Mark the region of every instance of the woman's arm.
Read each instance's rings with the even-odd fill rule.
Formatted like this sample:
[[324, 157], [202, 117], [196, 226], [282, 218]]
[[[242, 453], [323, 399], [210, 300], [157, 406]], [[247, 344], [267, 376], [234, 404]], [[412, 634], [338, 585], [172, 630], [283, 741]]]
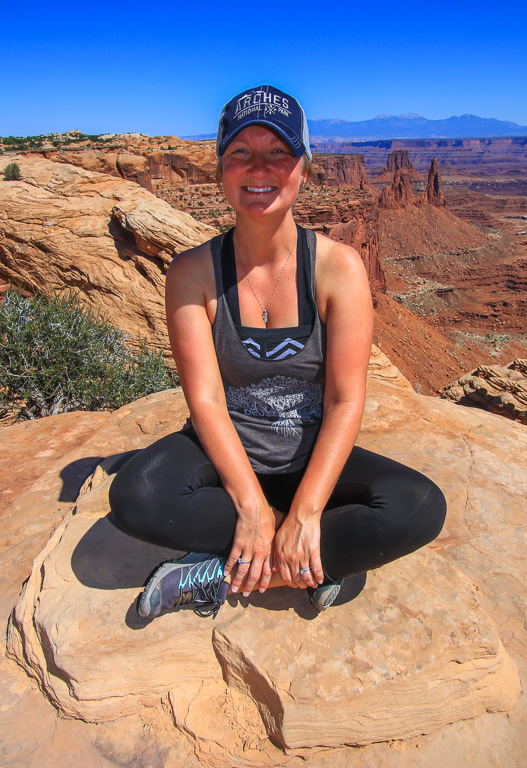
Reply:
[[[216, 303], [214, 275], [209, 244], [183, 253], [174, 260], [167, 273], [166, 290], [167, 321], [172, 350], [193, 423], [205, 451], [218, 472], [224, 487], [234, 503], [238, 516], [233, 546], [225, 567], [225, 574], [233, 573], [232, 588], [235, 592], [243, 582], [243, 592], [248, 594], [258, 581], [260, 591], [265, 591], [272, 575], [270, 557], [275, 530], [275, 519], [228, 413], [222, 382], [212, 338], [212, 323], [215, 317]], [[236, 566], [238, 558], [248, 561], [250, 565]]]
[[[371, 296], [367, 276], [359, 254], [354, 249], [318, 237], [317, 250], [317, 304], [321, 318], [325, 319], [327, 330], [326, 376], [322, 425], [312, 455], [287, 516], [275, 539], [273, 568], [278, 570], [286, 583], [302, 587], [315, 586], [324, 579], [320, 555], [320, 518], [344, 465], [350, 454], [358, 434], [365, 402], [367, 368], [371, 350], [373, 319]], [[311, 570], [302, 576], [298, 571], [309, 566]]]

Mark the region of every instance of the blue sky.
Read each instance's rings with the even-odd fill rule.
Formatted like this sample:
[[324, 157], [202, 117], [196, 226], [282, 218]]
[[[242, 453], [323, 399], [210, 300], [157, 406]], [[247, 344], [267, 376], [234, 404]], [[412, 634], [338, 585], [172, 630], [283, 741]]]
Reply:
[[432, 120], [467, 113], [527, 124], [527, 27], [523, 2], [442, 2], [314, 3], [308, 0], [292, 6], [282, 2], [172, 3], [168, 6], [129, 2], [79, 4], [60, 0], [47, 4], [26, 2], [17, 10], [13, 2], [3, 11], [0, 35], [0, 68], [1, 84], [0, 135], [31, 135], [79, 128], [86, 133], [138, 131], [152, 135], [188, 135], [214, 132], [223, 103], [244, 88], [269, 82], [291, 93], [301, 101], [309, 118], [371, 119], [379, 114], [418, 113]]

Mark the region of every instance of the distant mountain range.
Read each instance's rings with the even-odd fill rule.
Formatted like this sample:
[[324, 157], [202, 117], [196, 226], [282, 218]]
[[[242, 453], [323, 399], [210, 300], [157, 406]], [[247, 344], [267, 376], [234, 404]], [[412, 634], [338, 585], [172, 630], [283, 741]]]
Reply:
[[[308, 120], [311, 141], [315, 145], [320, 141], [365, 141], [389, 139], [428, 139], [447, 138], [445, 139], [527, 136], [527, 127], [512, 122], [466, 114], [439, 120], [429, 120], [417, 114], [395, 116], [380, 115], [370, 120], [354, 122], [337, 119], [326, 119]], [[205, 134], [207, 135], [187, 136], [183, 138], [196, 140], [215, 139], [217, 134]]]

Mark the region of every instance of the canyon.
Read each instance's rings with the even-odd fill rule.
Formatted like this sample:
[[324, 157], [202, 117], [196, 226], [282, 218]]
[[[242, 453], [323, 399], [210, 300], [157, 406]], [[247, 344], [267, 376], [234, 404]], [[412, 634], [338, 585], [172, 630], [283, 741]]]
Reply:
[[[2, 522], [0, 620], [9, 640], [0, 650], [1, 755], [7, 765], [160, 768], [329, 768], [424, 768], [428, 766], [522, 768], [526, 751], [527, 638], [524, 522], [526, 417], [525, 265], [527, 254], [522, 166], [514, 176], [502, 176], [503, 158], [478, 176], [474, 167], [458, 167], [454, 176], [436, 155], [421, 160], [407, 147], [399, 147], [368, 170], [367, 154], [316, 153], [313, 176], [295, 207], [298, 222], [358, 248], [368, 273], [375, 301], [375, 339], [368, 372], [368, 397], [359, 444], [427, 473], [443, 489], [450, 509], [443, 533], [429, 546], [358, 581], [349, 578], [332, 610], [314, 617], [305, 595], [281, 589], [247, 599], [230, 597], [216, 620], [202, 620], [189, 612], [170, 613], [153, 622], [138, 619], [134, 600], [153, 565], [175, 554], [141, 543], [120, 532], [109, 519], [108, 490], [116, 470], [136, 451], [180, 427], [189, 413], [181, 389], [154, 394], [111, 413], [70, 413], [3, 427], [0, 454], [0, 518]], [[164, 137], [115, 137], [103, 147], [87, 145], [0, 156], [0, 170], [16, 159], [22, 180], [0, 183], [0, 279], [31, 293], [44, 288], [77, 290], [82, 301], [129, 333], [168, 353], [163, 306], [164, 275], [174, 254], [233, 226], [234, 216], [214, 183], [215, 161], [212, 144]]]
[[[316, 147], [312, 177], [295, 207], [297, 222], [354, 246], [360, 252], [370, 278], [376, 313], [375, 340], [420, 391], [433, 395], [478, 365], [504, 365], [527, 356], [525, 288], [527, 257], [526, 215], [527, 211], [527, 144], [522, 138], [333, 143]], [[213, 142], [132, 134], [107, 137], [103, 144], [87, 140], [23, 153], [20, 159], [35, 163], [40, 161], [113, 177], [116, 185], [131, 182], [199, 222], [221, 232], [234, 225], [234, 215], [214, 182], [216, 162]], [[120, 249], [141, 248], [141, 238], [114, 215], [112, 229], [119, 232]], [[158, 281], [157, 302], [169, 255], [164, 255], [154, 279], [150, 263], [160, 249], [158, 243], [147, 246], [150, 281]], [[147, 321], [146, 336], [162, 348], [166, 343], [165, 335], [156, 333], [163, 320]], [[16, 271], [7, 255], [0, 264], [0, 279], [16, 279]], [[145, 270], [145, 252], [130, 257]], [[71, 285], [74, 268], [68, 268], [66, 283]], [[74, 261], [76, 247], [70, 250]]]
[[500, 175], [526, 179], [527, 171], [526, 167], [527, 155], [527, 137], [512, 137], [508, 138], [417, 139], [395, 139], [364, 142], [317, 142], [314, 148], [315, 152], [355, 154], [364, 154], [367, 174], [378, 174], [386, 165], [390, 154], [404, 149], [411, 155], [412, 161], [417, 170], [422, 172], [428, 168], [432, 160], [437, 159], [443, 176], [454, 174], [460, 170], [465, 174], [469, 173], [477, 177], [495, 178]]

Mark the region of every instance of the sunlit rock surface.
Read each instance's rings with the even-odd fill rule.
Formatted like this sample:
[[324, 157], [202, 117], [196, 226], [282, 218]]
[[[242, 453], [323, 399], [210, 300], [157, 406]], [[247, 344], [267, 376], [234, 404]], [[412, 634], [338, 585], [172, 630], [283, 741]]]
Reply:
[[[126, 734], [128, 764], [151, 766], [153, 749], [165, 765], [254, 766], [360, 766], [370, 761], [379, 766], [521, 766], [526, 747], [526, 707], [519, 693], [518, 672], [525, 682], [527, 656], [524, 503], [527, 481], [524, 464], [527, 437], [523, 426], [484, 412], [417, 395], [408, 387], [383, 382], [381, 358], [377, 357], [377, 378], [372, 377], [360, 443], [428, 473], [444, 490], [450, 506], [445, 529], [433, 546], [369, 574], [365, 584], [349, 579], [334, 608], [315, 616], [305, 594], [283, 588], [248, 600], [231, 597], [214, 620], [202, 620], [185, 610], [148, 622], [138, 619], [134, 604], [144, 578], [158, 561], [175, 555], [126, 537], [108, 520], [107, 492], [113, 470], [135, 449], [181, 426], [187, 412], [180, 392], [161, 393], [107, 415], [90, 426], [85, 414], [68, 414], [4, 429], [6, 497], [12, 544], [4, 555], [4, 617], [15, 602], [15, 589], [29, 574], [31, 557], [37, 559], [13, 614], [9, 634], [10, 653], [66, 716], [107, 723], [96, 726], [71, 724], [73, 738], [90, 746], [104, 733], [104, 759], [119, 755]], [[27, 691], [13, 661], [4, 661], [0, 670], [8, 682], [5, 723], [32, 730], [30, 705], [42, 694]], [[60, 522], [68, 503], [54, 501], [61, 494], [60, 472], [70, 467], [70, 487], [93, 470], [82, 458], [109, 457], [84, 486], [76, 508]], [[29, 439], [34, 447], [24, 482], [14, 467]], [[46, 538], [38, 519], [57, 528], [40, 555], [36, 546]], [[137, 734], [142, 727], [149, 751], [144, 757]], [[53, 708], [48, 706], [39, 722], [51, 722]], [[15, 751], [10, 732], [4, 750]], [[63, 753], [76, 748], [64, 740]]]

